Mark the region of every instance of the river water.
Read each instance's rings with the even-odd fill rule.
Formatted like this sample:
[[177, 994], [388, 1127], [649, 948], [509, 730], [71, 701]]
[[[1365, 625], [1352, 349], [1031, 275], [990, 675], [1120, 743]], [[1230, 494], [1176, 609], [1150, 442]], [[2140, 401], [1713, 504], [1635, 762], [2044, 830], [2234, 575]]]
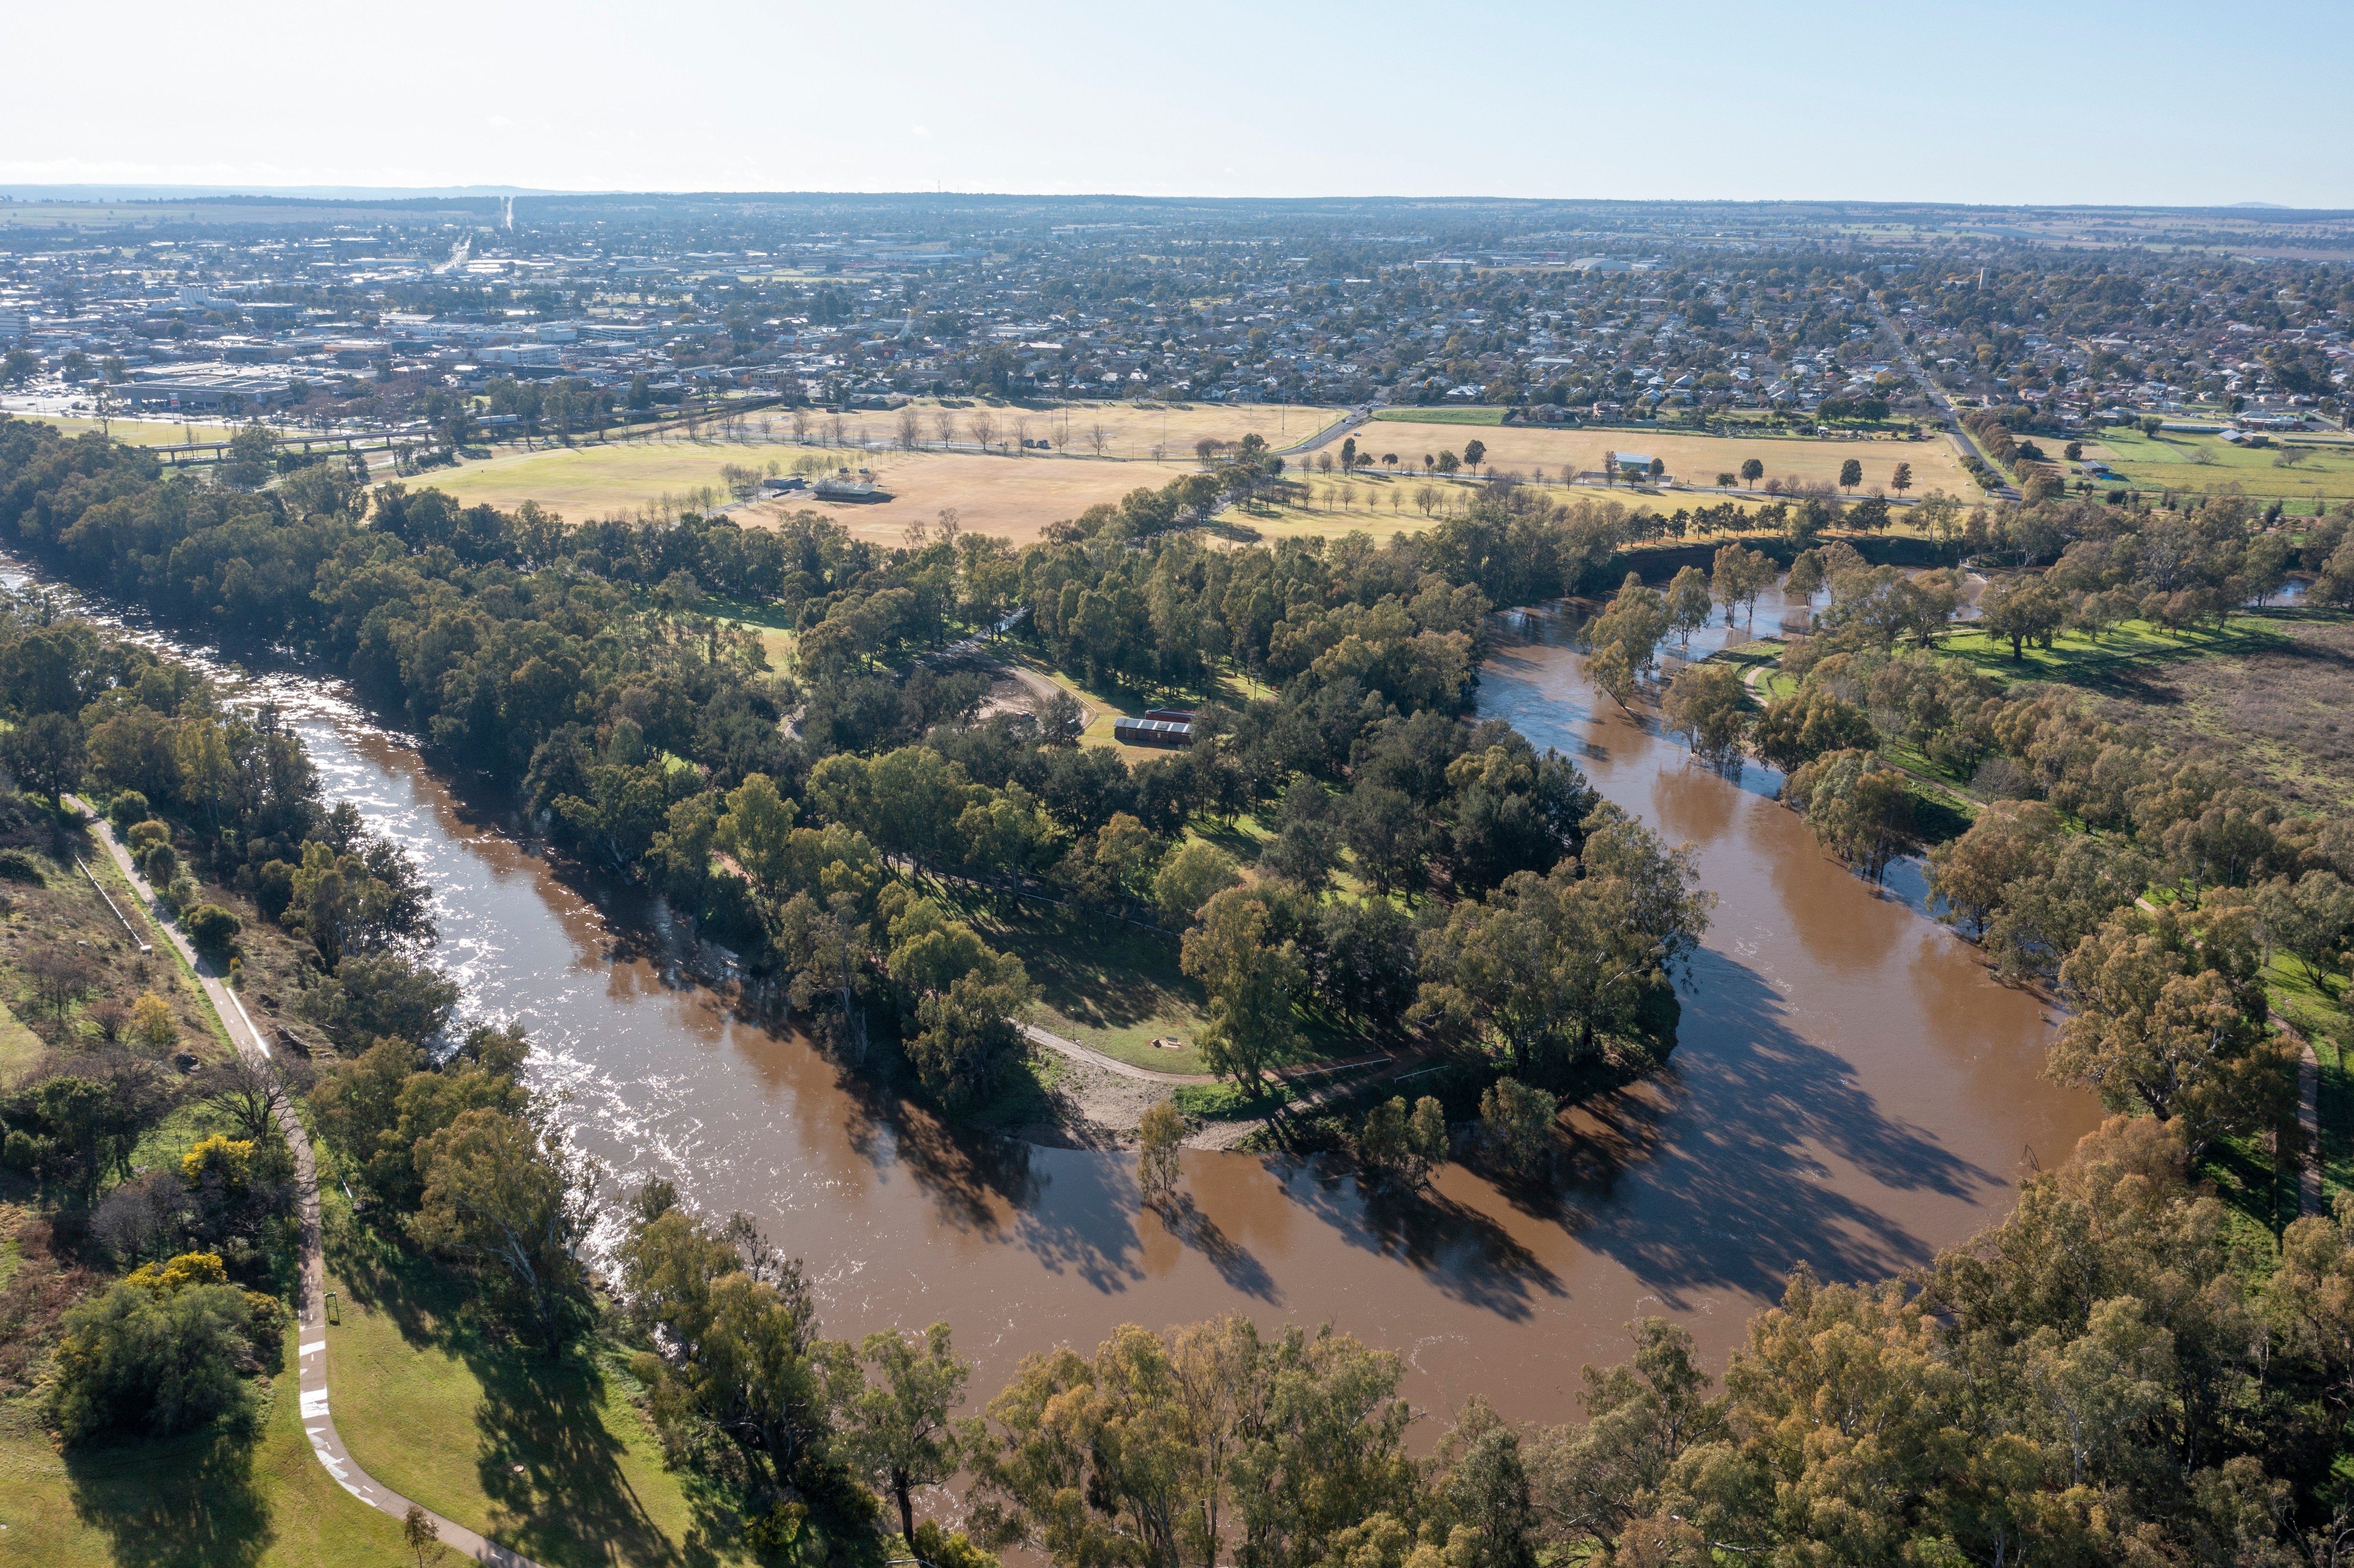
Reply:
[[[280, 673], [247, 685], [285, 707], [309, 743], [327, 792], [408, 846], [436, 889], [441, 960], [463, 984], [466, 1017], [520, 1018], [531, 1030], [534, 1082], [558, 1095], [577, 1140], [608, 1165], [610, 1193], [661, 1174], [708, 1213], [745, 1210], [808, 1266], [831, 1336], [950, 1320], [983, 1399], [1027, 1352], [1066, 1343], [1089, 1350], [1119, 1322], [1155, 1327], [1242, 1309], [1265, 1327], [1329, 1321], [1408, 1359], [1408, 1397], [1442, 1416], [1476, 1391], [1513, 1419], [1573, 1419], [1579, 1364], [1621, 1359], [1628, 1319], [1659, 1312], [1689, 1324], [1714, 1368], [1797, 1261], [1832, 1278], [1874, 1277], [1918, 1262], [2004, 1213], [2021, 1171], [2060, 1159], [2098, 1117], [2094, 1102], [2038, 1076], [2050, 1021], [2031, 996], [1993, 986], [1962, 945], [1901, 895], [1875, 890], [1822, 855], [1760, 768], [1723, 777], [1596, 696], [1555, 614], [1512, 618], [1482, 679], [1480, 709], [1575, 757], [1605, 795], [1698, 851], [1703, 883], [1723, 898], [1685, 995], [1680, 1047], [1659, 1076], [1571, 1113], [1563, 1179], [1546, 1191], [1506, 1190], [1451, 1165], [1418, 1197], [1366, 1196], [1349, 1174], [1313, 1162], [1201, 1150], [1184, 1156], [1187, 1206], [1173, 1224], [1140, 1212], [1132, 1158], [965, 1135], [866, 1084], [793, 1035], [737, 1015], [730, 996], [694, 978], [712, 961], [640, 895], [569, 879], [536, 855], [504, 808], [461, 801], [401, 738], [371, 723], [330, 683]], [[1761, 633], [1782, 609], [1771, 599], [1758, 608]], [[172, 645], [217, 667], [210, 650]]]

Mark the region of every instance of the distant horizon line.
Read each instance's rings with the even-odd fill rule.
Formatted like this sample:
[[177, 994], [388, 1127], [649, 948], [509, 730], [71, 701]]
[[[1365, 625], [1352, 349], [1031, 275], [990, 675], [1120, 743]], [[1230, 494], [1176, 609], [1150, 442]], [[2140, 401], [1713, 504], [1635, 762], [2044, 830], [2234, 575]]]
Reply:
[[1038, 192], [1010, 190], [825, 190], [617, 187], [578, 188], [503, 185], [417, 185], [195, 184], [148, 182], [0, 183], [0, 198], [12, 200], [153, 202], [239, 197], [329, 202], [537, 197], [628, 197], [949, 199], [1256, 205], [1330, 202], [1413, 204], [1457, 202], [1546, 206], [1772, 207], [1829, 206], [1872, 208], [1911, 207], [1996, 211], [2052, 211], [2257, 212], [2321, 216], [2354, 216], [2354, 207], [2310, 207], [2258, 200], [2210, 203], [2099, 202], [2095, 201], [1999, 203], [1914, 197], [1793, 196], [1765, 198], [1660, 196], [1643, 198], [1560, 196], [1526, 196], [1475, 194], [1269, 196], [1153, 195], [1124, 192]]

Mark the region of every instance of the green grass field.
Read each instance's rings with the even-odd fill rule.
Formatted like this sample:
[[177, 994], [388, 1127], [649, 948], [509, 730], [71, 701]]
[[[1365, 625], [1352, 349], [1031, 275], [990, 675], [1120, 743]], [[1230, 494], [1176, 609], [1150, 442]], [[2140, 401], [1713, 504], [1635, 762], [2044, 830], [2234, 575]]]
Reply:
[[[233, 428], [217, 423], [138, 420], [119, 418], [111, 421], [110, 435], [118, 443], [137, 446], [164, 446], [183, 444], [191, 439], [199, 441], [227, 440], [234, 432]], [[13, 414], [9, 417], [52, 424], [70, 437], [100, 430], [100, 422], [93, 418], [66, 416]]]
[[1987, 674], [2003, 682], [2024, 680], [2079, 681], [2105, 667], [2132, 661], [2160, 662], [2221, 652], [2245, 652], [2287, 647], [2290, 639], [2258, 618], [2235, 617], [2230, 630], [2220, 633], [2207, 628], [2173, 632], [2141, 620], [2123, 622], [2098, 641], [2076, 630], [2061, 633], [2049, 650], [2026, 644], [2014, 662], [2009, 643], [1974, 630], [1956, 630], [1937, 641], [1940, 653], [1967, 660]]
[[1457, 407], [1435, 406], [1406, 408], [1386, 408], [1375, 411], [1372, 418], [1377, 421], [1384, 421], [1474, 426], [1501, 426], [1506, 410], [1500, 407]]
[[1201, 989], [1180, 971], [1178, 940], [1121, 924], [1083, 941], [1073, 938], [1055, 912], [1038, 906], [994, 911], [974, 900], [964, 908], [987, 942], [1019, 958], [1042, 995], [1032, 1020], [1039, 1027], [1136, 1065], [1176, 1074], [1208, 1071], [1197, 1049], [1156, 1050], [1150, 1040], [1166, 1035], [1192, 1041], [1204, 1021]]
[[779, 606], [728, 599], [708, 595], [698, 608], [699, 614], [751, 630], [758, 635], [772, 671], [787, 669], [795, 637], [792, 620]]
[[66, 1568], [381, 1568], [402, 1561], [399, 1521], [366, 1506], [342, 1489], [314, 1457], [301, 1425], [299, 1381], [290, 1364], [276, 1374], [258, 1436], [250, 1442], [210, 1430], [166, 1442], [62, 1454], [20, 1402], [0, 1411], [0, 1562]]
[[733, 1523], [689, 1478], [663, 1470], [658, 1443], [630, 1401], [632, 1386], [619, 1355], [578, 1350], [552, 1364], [529, 1347], [491, 1336], [461, 1282], [416, 1256], [357, 1233], [342, 1213], [331, 1226], [330, 1289], [338, 1292], [340, 1324], [326, 1328], [337, 1426], [355, 1459], [382, 1483], [552, 1568], [743, 1562]]
[[47, 1048], [44, 1044], [5, 1005], [0, 1005], [0, 1086], [13, 1082], [17, 1075], [34, 1064]]
[[[2105, 430], [2087, 450], [2105, 450], [2114, 468], [2131, 487], [2146, 492], [2221, 494], [2232, 485], [2252, 497], [2307, 503], [2354, 497], [2354, 444], [2323, 440], [2307, 442], [2292, 437], [2287, 447], [2277, 435], [2270, 448], [2252, 449], [2225, 442], [2211, 435], [2166, 431], [2154, 439], [2126, 426]], [[2291, 467], [2278, 463], [2284, 453], [2301, 454]]]
[[730, 463], [760, 463], [779, 454], [788, 461], [802, 453], [789, 448], [747, 448], [713, 440], [678, 439], [587, 441], [570, 448], [545, 447], [534, 451], [503, 450], [491, 459], [429, 471], [411, 482], [413, 487], [436, 487], [468, 503], [482, 501], [510, 507], [525, 496], [573, 521], [583, 521], [602, 512], [650, 503], [666, 493], [691, 509], [687, 497], [704, 487], [721, 488], [721, 469]]

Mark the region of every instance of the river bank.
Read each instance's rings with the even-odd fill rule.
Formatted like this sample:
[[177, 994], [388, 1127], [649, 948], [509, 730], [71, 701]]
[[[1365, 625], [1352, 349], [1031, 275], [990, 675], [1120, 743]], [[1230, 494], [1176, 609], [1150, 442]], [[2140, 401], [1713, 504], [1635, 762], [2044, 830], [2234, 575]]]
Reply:
[[[1420, 1194], [1373, 1192], [1324, 1161], [1194, 1149], [1182, 1156], [1185, 1202], [1165, 1215], [1140, 1207], [1130, 1151], [1055, 1147], [954, 1127], [777, 1026], [725, 963], [643, 895], [573, 877], [530, 849], [511, 812], [464, 797], [320, 678], [255, 676], [251, 694], [277, 702], [310, 745], [327, 798], [354, 800], [371, 828], [405, 844], [435, 890], [440, 960], [463, 987], [462, 1015], [519, 1019], [535, 1043], [529, 1072], [618, 1192], [659, 1175], [707, 1213], [746, 1212], [808, 1265], [829, 1335], [950, 1319], [987, 1387], [1032, 1350], [1097, 1342], [1119, 1322], [1168, 1323], [1240, 1309], [1265, 1324], [1329, 1321], [1408, 1356], [1408, 1397], [1437, 1412], [1483, 1392], [1511, 1418], [1559, 1420], [1571, 1410], [1579, 1364], [1617, 1359], [1626, 1320], [1653, 1311], [1685, 1322], [1715, 1368], [1798, 1261], [1833, 1277], [1876, 1277], [1921, 1261], [2005, 1213], [2020, 1171], [2063, 1152], [2097, 1117], [2092, 1101], [2041, 1081], [2045, 1021], [2032, 999], [1995, 988], [1952, 935], [1825, 859], [1759, 768], [1727, 779], [1596, 701], [1556, 611], [1511, 619], [1482, 683], [1481, 709], [1571, 753], [1605, 794], [1702, 853], [1703, 883], [1725, 895], [1684, 1001], [1680, 1048], [1663, 1072], [1577, 1108], [1550, 1181], [1507, 1185], [1452, 1164]], [[174, 646], [221, 668], [217, 651]]]

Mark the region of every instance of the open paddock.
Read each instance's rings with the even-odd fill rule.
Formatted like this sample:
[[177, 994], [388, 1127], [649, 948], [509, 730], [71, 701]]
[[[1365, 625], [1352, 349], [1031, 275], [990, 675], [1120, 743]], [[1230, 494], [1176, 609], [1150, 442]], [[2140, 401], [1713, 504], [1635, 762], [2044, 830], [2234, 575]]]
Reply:
[[[2131, 427], [2115, 427], [2084, 446], [2086, 457], [2107, 461], [2129, 486], [2145, 493], [2219, 494], [2234, 486], [2250, 497], [2287, 502], [2296, 514], [2306, 514], [2312, 503], [2354, 497], [2354, 448], [2341, 437], [2272, 434], [2265, 448], [2226, 442], [2211, 434], [2167, 430], [2153, 438]], [[2055, 459], [2060, 452], [2052, 440], [2039, 439], [2039, 443]]]
[[1420, 469], [1423, 458], [1447, 449], [1459, 454], [1469, 440], [1478, 439], [1487, 449], [1486, 463], [1494, 470], [1532, 475], [1540, 467], [1550, 480], [1564, 472], [1599, 470], [1610, 450], [1640, 452], [1663, 460], [1668, 474], [1686, 483], [1711, 484], [1719, 472], [1738, 472], [1744, 460], [1754, 457], [1765, 465], [1765, 478], [1834, 483], [1843, 463], [1852, 458], [1862, 464], [1864, 478], [1859, 495], [1873, 484], [1887, 485], [1898, 462], [1910, 463], [1914, 482], [1908, 494], [1920, 495], [1940, 487], [1951, 494], [1974, 496], [1978, 493], [1945, 440], [1851, 440], [1758, 437], [1722, 437], [1644, 430], [1511, 426], [1469, 429], [1458, 425], [1384, 420], [1373, 424], [1359, 434], [1360, 450], [1399, 456], [1399, 470]]
[[[1329, 538], [1361, 530], [1379, 541], [1421, 533], [1467, 506], [1484, 483], [1469, 478], [1427, 477], [1419, 472], [1391, 475], [1376, 469], [1348, 482], [1315, 476], [1306, 482], [1306, 495], [1279, 505], [1230, 509], [1217, 518], [1225, 536], [1233, 543], [1265, 542], [1321, 535]], [[1675, 511], [1732, 504], [1750, 514], [1769, 503], [1762, 490], [1753, 494], [1731, 495], [1642, 487], [1564, 484], [1550, 469], [1543, 493], [1563, 503], [1584, 500], [1614, 501], [1632, 514], [1647, 512], [1670, 516]], [[1904, 530], [1904, 513], [1897, 513], [1897, 530]]]
[[770, 525], [793, 510], [817, 509], [835, 517], [856, 537], [898, 545], [913, 524], [935, 524], [940, 510], [955, 508], [962, 526], [1026, 543], [1040, 537], [1047, 525], [1141, 486], [1158, 488], [1197, 465], [929, 451], [872, 451], [694, 441], [653, 441], [542, 449], [429, 471], [409, 482], [443, 489], [461, 500], [511, 508], [528, 499], [575, 522], [612, 514], [632, 515], [669, 496], [679, 505], [704, 487], [721, 488], [723, 468], [732, 463], [764, 468], [772, 458], [790, 470], [795, 458], [815, 457], [868, 470], [893, 499], [875, 503], [822, 502], [806, 493], [735, 506], [729, 514], [744, 526]]
[[830, 502], [798, 494], [741, 506], [730, 514], [744, 526], [762, 526], [793, 512], [811, 508], [828, 514], [854, 537], [892, 545], [904, 543], [914, 526], [934, 527], [942, 510], [954, 509], [962, 529], [1001, 536], [1018, 546], [1039, 540], [1051, 523], [1073, 518], [1097, 503], [1113, 502], [1137, 487], [1157, 489], [1198, 468], [1192, 464], [1013, 457], [916, 451], [865, 454], [864, 463], [892, 499], [877, 502]]
[[[128, 445], [146, 447], [179, 445], [190, 441], [227, 441], [234, 433], [234, 427], [215, 423], [114, 417], [107, 432], [115, 441]], [[69, 437], [101, 431], [101, 421], [86, 417], [10, 413], [11, 418], [51, 424]], [[327, 440], [322, 437], [313, 437], [314, 442]]]
[[[993, 424], [995, 440], [1011, 443], [1023, 425], [1030, 440], [1050, 440], [1069, 454], [1192, 461], [1198, 442], [1206, 438], [1233, 443], [1255, 433], [1277, 450], [1298, 442], [1339, 421], [1343, 410], [1313, 406], [1261, 404], [1085, 402], [1034, 407], [952, 399], [949, 406], [923, 398], [916, 403], [924, 445], [938, 442], [938, 418], [944, 413], [954, 423], [957, 444], [973, 442], [973, 418], [985, 415]], [[843, 418], [854, 429], [862, 427], [877, 442], [896, 440], [898, 414], [870, 412]], [[1096, 432], [1103, 434], [1099, 455]]]

